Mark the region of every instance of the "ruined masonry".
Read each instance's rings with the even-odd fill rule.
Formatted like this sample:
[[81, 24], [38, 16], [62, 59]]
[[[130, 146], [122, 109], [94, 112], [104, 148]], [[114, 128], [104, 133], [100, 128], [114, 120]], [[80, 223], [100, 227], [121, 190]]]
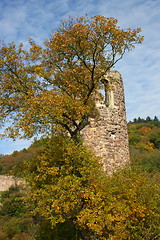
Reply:
[[6, 191], [12, 186], [16, 187], [14, 186], [25, 184], [23, 183], [25, 182], [20, 179], [13, 176], [1, 175], [0, 176], [0, 192], [2, 191]]
[[86, 143], [93, 148], [95, 154], [101, 157], [104, 169], [106, 171], [110, 174], [115, 170], [119, 168], [123, 168], [130, 163], [129, 157], [128, 136], [126, 118], [125, 104], [124, 97], [124, 90], [123, 85], [122, 78], [119, 72], [115, 71], [110, 71], [105, 77], [102, 81], [104, 84], [105, 93], [105, 97], [96, 99], [96, 105], [99, 112], [99, 116], [98, 120], [90, 119], [90, 124], [83, 131], [83, 137]]

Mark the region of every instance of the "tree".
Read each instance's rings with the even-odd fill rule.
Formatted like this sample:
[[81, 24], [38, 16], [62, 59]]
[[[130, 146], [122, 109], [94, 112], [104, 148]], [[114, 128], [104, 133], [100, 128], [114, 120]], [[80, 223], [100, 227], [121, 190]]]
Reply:
[[146, 121], [142, 118], [138, 117], [137, 122], [137, 123], [141, 123]]
[[155, 116], [154, 119], [154, 121], [158, 122], [159, 120], [157, 116]]
[[37, 133], [42, 135], [51, 133], [55, 130], [64, 131], [68, 133], [73, 138], [77, 140], [81, 131], [88, 123], [88, 117], [95, 117], [96, 112], [94, 102], [94, 95], [103, 85], [102, 80], [110, 69], [122, 58], [126, 51], [132, 50], [136, 44], [143, 42], [143, 37], [139, 35], [141, 28], [131, 30], [130, 28], [124, 30], [117, 26], [117, 20], [113, 18], [107, 18], [100, 16], [95, 16], [91, 18], [85, 17], [69, 18], [69, 21], [63, 21], [58, 30], [49, 39], [44, 42], [44, 47], [39, 46], [30, 38], [30, 48], [28, 51], [23, 49], [22, 43], [17, 47], [14, 42], [7, 45], [2, 44], [0, 55], [0, 72], [1, 76], [0, 85], [0, 119], [2, 127], [6, 121], [10, 121], [10, 126], [5, 129], [3, 136], [7, 136], [12, 138], [19, 137], [29, 138]]
[[33, 235], [34, 235], [33, 224], [33, 220], [31, 215], [30, 214], [30, 209], [27, 209], [27, 205], [24, 201], [24, 197], [26, 193], [26, 189], [23, 188], [23, 186], [11, 186], [9, 190], [2, 192], [1, 191], [0, 205], [1, 203], [0, 214], [1, 223], [0, 226], [0, 239], [9, 240], [7, 239], [18, 240], [22, 239], [25, 240], [34, 240]]
[[152, 121], [151, 120], [151, 119], [148, 115], [146, 118], [146, 122]]
[[[26, 201], [33, 204], [34, 213], [44, 217], [41, 233], [42, 237], [37, 239], [53, 239], [58, 240], [77, 239], [97, 239], [101, 240], [114, 239], [141, 239], [153, 239], [158, 237], [159, 229], [159, 215], [158, 211], [159, 197], [159, 189], [158, 181], [144, 172], [138, 170], [134, 171], [128, 170], [118, 172], [109, 177], [101, 170], [102, 166], [98, 163], [98, 159], [91, 153], [87, 152], [85, 146], [72, 140], [67, 137], [61, 136], [52, 138], [44, 145], [44, 149], [39, 152], [35, 157], [26, 164], [24, 173], [30, 186]], [[47, 228], [51, 225], [53, 230]], [[44, 230], [44, 223], [46, 227]], [[45, 232], [45, 237], [43, 238]]]
[[[86, 208], [88, 196], [95, 198], [98, 193], [98, 187], [104, 176], [104, 172], [102, 172], [102, 167], [97, 158], [90, 152], [86, 151], [86, 147], [81, 143], [77, 143], [68, 137], [62, 136], [54, 136], [45, 143], [43, 150], [39, 151], [35, 157], [28, 161], [24, 166], [24, 175], [30, 186], [26, 201], [33, 206], [34, 212], [33, 210], [34, 215], [38, 214], [45, 219], [49, 220], [49, 224], [53, 227], [53, 231], [56, 232], [53, 239], [85, 239], [86, 231], [80, 230], [76, 221], [78, 221], [78, 216], [81, 211]], [[84, 238], [80, 238], [82, 234]], [[97, 202], [99, 198], [97, 195]], [[61, 237], [58, 237], [60, 233]]]

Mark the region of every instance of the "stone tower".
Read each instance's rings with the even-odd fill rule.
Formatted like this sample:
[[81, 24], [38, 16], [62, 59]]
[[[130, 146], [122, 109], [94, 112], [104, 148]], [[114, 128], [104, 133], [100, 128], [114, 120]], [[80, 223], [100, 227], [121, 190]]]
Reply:
[[128, 136], [126, 118], [125, 104], [124, 97], [124, 90], [123, 85], [122, 78], [119, 72], [115, 71], [110, 71], [105, 77], [102, 81], [104, 84], [105, 93], [103, 99], [96, 99], [96, 106], [99, 112], [99, 116], [98, 120], [90, 119], [90, 123], [82, 132], [84, 140], [94, 150], [95, 154], [101, 157], [102, 159], [104, 170], [110, 174], [116, 169], [125, 167], [130, 162], [129, 157]]

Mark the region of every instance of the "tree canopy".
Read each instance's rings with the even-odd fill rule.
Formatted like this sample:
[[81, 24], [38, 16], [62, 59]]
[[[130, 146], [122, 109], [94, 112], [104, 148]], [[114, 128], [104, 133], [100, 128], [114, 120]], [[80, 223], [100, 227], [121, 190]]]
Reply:
[[13, 138], [20, 137], [29, 138], [36, 134], [45, 134], [52, 133], [55, 129], [61, 131], [65, 131], [69, 133], [71, 137], [77, 139], [81, 130], [88, 124], [88, 118], [95, 115], [94, 95], [103, 85], [101, 81], [109, 70], [122, 58], [126, 51], [132, 50], [136, 44], [143, 42], [143, 37], [139, 35], [142, 29], [121, 29], [117, 24], [117, 20], [113, 18], [106, 18], [102, 16], [95, 16], [90, 18], [86, 17], [69, 18], [67, 21], [63, 21], [57, 31], [48, 39], [44, 43], [43, 47], [38, 45], [31, 39], [29, 40], [30, 44], [29, 50], [25, 50], [22, 44], [18, 46], [14, 43], [7, 44], [3, 43], [0, 52], [0, 118], [1, 126], [4, 126], [6, 121], [9, 121], [3, 135]]
[[156, 176], [152, 177], [145, 173], [138, 170], [134, 171], [128, 170], [116, 172], [110, 178], [102, 171], [102, 167], [97, 158], [90, 152], [86, 148], [82, 143], [78, 143], [67, 137], [61, 136], [57, 136], [48, 140], [41, 151], [33, 158], [27, 161], [24, 165], [24, 175], [30, 187], [26, 199], [27, 203], [34, 207], [32, 213], [37, 214], [50, 222], [54, 231], [56, 230], [58, 236], [54, 234], [54, 238], [46, 238], [59, 240], [68, 239], [97, 239], [101, 240], [114, 239], [153, 239], [157, 239], [158, 234], [159, 218], [158, 208], [159, 192], [158, 180], [156, 182]]

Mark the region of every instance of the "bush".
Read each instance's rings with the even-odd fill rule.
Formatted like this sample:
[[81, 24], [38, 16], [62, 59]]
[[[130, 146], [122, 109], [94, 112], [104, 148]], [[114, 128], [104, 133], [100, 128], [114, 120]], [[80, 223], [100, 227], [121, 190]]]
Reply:
[[29, 235], [23, 232], [18, 234], [17, 234], [11, 239], [14, 240], [34, 240], [34, 238], [29, 236]]
[[[160, 189], [156, 179], [151, 176], [147, 173], [137, 170], [132, 170], [120, 171], [109, 177], [102, 173], [101, 166], [98, 161], [92, 154], [88, 153], [83, 145], [75, 143], [66, 139], [56, 137], [54, 140], [49, 142], [28, 165], [30, 167], [25, 171], [29, 172], [28, 180], [30, 181], [31, 191], [29, 194], [30, 201], [34, 199], [33, 203], [37, 212], [48, 221], [53, 228], [53, 231], [48, 231], [48, 240], [52, 239], [53, 232], [55, 240], [64, 239], [68, 240], [73, 239], [86, 239], [112, 240], [117, 239], [130, 240], [149, 240], [156, 237], [158, 233], [159, 219], [158, 205]], [[64, 228], [68, 230], [69, 235], [65, 234]], [[44, 239], [42, 234], [40, 239]]]
[[9, 239], [12, 239], [15, 235], [20, 233], [19, 222], [17, 218], [12, 218], [10, 219], [6, 222], [4, 223], [3, 228], [4, 233], [6, 234]]
[[6, 234], [0, 230], [0, 240], [8, 240], [8, 238]]
[[3, 170], [3, 167], [0, 163], [0, 175], [2, 170]]
[[[22, 240], [20, 239], [27, 240], [34, 240], [33, 236], [31, 239], [31, 236], [35, 234], [35, 230], [33, 226], [33, 220], [31, 216], [29, 215], [31, 214], [28, 208], [27, 208], [23, 198], [24, 196], [24, 189], [21, 188], [17, 186], [18, 187], [12, 187], [7, 191], [1, 193], [1, 201], [2, 205], [0, 209], [0, 228], [2, 237], [0, 237], [0, 240], [4, 238], [4, 240], [12, 239], [13, 240]], [[27, 189], [25, 189], [26, 193]]]
[[26, 212], [26, 208], [23, 202], [23, 195], [21, 191], [20, 193], [20, 189], [17, 185], [16, 187], [12, 187], [7, 191], [5, 191], [1, 193], [1, 197], [0, 202], [1, 200], [2, 205], [0, 209], [0, 215], [4, 216], [13, 217], [19, 217]]
[[139, 166], [140, 167], [144, 170], [150, 173], [153, 172], [160, 172], [160, 151], [156, 149], [153, 151], [146, 151], [143, 149], [137, 149], [133, 147], [130, 147], [131, 162], [133, 167], [135, 166]]

